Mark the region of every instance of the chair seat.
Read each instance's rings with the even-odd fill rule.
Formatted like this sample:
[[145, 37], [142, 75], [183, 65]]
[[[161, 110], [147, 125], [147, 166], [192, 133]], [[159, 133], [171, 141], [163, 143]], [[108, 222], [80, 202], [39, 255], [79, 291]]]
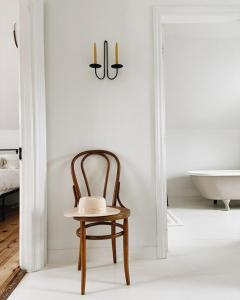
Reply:
[[123, 207], [109, 206], [110, 207], [116, 208], [121, 211], [118, 214], [106, 216], [87, 217], [74, 217], [74, 219], [78, 221], [91, 222], [99, 222], [110, 221], [114, 221], [124, 219], [129, 217], [130, 215], [130, 210], [127, 208]]

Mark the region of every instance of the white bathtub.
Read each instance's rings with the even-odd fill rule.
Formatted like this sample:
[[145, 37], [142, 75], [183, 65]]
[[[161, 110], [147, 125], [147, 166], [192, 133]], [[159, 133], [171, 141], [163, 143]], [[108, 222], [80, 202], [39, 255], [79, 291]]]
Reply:
[[216, 200], [221, 200], [225, 203], [226, 210], [230, 210], [229, 204], [231, 200], [240, 200], [240, 170], [203, 170], [199, 171], [190, 171], [188, 172], [191, 177], [194, 184], [202, 197], [209, 199]]

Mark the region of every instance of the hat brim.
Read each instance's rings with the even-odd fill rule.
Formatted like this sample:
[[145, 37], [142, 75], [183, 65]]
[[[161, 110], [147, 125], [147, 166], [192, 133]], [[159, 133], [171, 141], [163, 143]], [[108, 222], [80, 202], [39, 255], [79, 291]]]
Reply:
[[120, 210], [116, 208], [108, 207], [107, 207], [105, 212], [103, 213], [83, 213], [79, 213], [77, 207], [74, 208], [69, 210], [64, 213], [64, 216], [67, 217], [95, 217], [115, 215], [121, 212], [120, 211]]

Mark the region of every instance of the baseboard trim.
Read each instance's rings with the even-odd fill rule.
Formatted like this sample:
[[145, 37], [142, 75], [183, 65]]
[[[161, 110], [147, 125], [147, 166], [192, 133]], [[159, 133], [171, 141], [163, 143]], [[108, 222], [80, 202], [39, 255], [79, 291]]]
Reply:
[[[73, 264], [77, 263], [78, 255], [78, 248], [72, 249], [48, 249], [48, 265], [60, 266], [64, 265]], [[110, 247], [99, 247], [95, 248], [87, 248], [87, 260], [93, 262], [97, 261], [98, 262], [105, 262], [111, 259], [112, 255], [112, 251]], [[130, 250], [130, 260], [153, 259], [157, 258], [157, 246], [145, 246], [143, 247], [139, 247], [133, 250]], [[119, 248], [117, 251], [118, 260], [122, 262], [122, 249]]]

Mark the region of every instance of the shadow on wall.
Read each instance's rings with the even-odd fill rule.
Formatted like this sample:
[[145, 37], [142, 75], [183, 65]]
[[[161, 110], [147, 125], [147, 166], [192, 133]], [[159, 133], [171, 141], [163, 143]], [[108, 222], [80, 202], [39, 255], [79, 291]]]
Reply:
[[180, 176], [173, 176], [167, 179], [167, 187], [168, 195], [171, 196], [171, 195], [174, 196], [193, 197], [200, 196], [199, 192], [196, 189], [193, 184], [190, 176], [188, 175], [184, 175]]

